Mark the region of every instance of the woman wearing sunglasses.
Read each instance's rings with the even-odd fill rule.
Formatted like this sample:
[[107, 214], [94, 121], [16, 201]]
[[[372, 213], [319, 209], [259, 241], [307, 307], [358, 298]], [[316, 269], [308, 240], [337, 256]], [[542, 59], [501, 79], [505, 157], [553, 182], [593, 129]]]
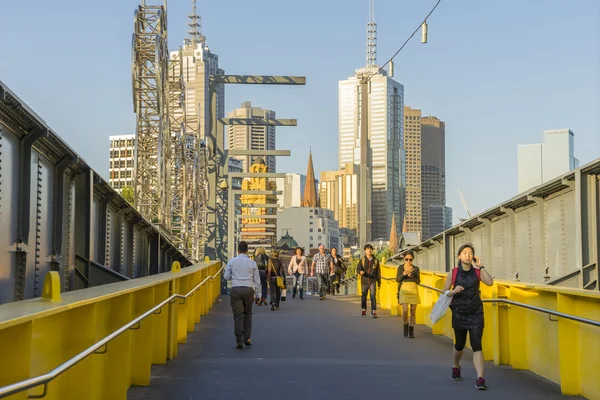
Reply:
[[[404, 265], [399, 267], [398, 270], [396, 280], [399, 284], [399, 302], [402, 306], [403, 311], [404, 329], [404, 336], [407, 337], [414, 338], [414, 328], [417, 304], [420, 304], [420, 299], [418, 289], [418, 285], [420, 282], [420, 272], [418, 267], [414, 265], [413, 266], [414, 256], [413, 252], [409, 250], [404, 254]], [[408, 312], [409, 306], [410, 304], [410, 325], [409, 322], [409, 316]]]

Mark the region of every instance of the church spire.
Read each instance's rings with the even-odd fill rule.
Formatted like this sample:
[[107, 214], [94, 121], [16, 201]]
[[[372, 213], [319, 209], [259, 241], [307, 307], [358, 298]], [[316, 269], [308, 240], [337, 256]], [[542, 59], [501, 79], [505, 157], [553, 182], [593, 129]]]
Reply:
[[398, 252], [399, 245], [398, 240], [397, 229], [395, 219], [395, 213], [393, 213], [391, 228], [390, 234], [389, 245], [388, 247], [392, 250], [394, 254]]
[[318, 207], [317, 203], [316, 184], [313, 165], [312, 154], [312, 150], [310, 150], [309, 155], [308, 166], [305, 185], [304, 193], [302, 203], [301, 202], [302, 207]]
[[404, 233], [408, 232], [407, 227], [406, 218], [405, 216], [402, 229], [402, 233]]

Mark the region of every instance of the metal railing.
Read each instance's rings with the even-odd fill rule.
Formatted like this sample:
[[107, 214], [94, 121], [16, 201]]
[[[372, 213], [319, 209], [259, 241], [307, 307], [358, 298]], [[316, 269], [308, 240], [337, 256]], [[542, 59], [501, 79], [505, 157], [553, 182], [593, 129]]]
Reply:
[[160, 314], [165, 305], [174, 303], [178, 299], [183, 299], [182, 304], [209, 280], [212, 281], [220, 274], [224, 267], [222, 266], [214, 275], [206, 277], [202, 282], [197, 285], [185, 295], [178, 294], [174, 294], [141, 315], [99, 341], [45, 374], [19, 382], [0, 388], [0, 399], [38, 386], [43, 384], [44, 388], [43, 393], [39, 395], [30, 395], [28, 399], [37, 399], [45, 397], [47, 394], [48, 383], [50, 382], [92, 354], [105, 354], [108, 349], [108, 344], [113, 340], [128, 330], [138, 330], [142, 321], [153, 314]]
[[[554, 316], [575, 321], [593, 326], [600, 327], [600, 321], [592, 320], [563, 313], [553, 310], [521, 303], [514, 301], [506, 299], [482, 299], [482, 302], [489, 303], [499, 303], [511, 305], [539, 312], [548, 314], [550, 316]], [[444, 293], [444, 290], [439, 289], [423, 284], [418, 285], [427, 289], [435, 291], [439, 293]]]

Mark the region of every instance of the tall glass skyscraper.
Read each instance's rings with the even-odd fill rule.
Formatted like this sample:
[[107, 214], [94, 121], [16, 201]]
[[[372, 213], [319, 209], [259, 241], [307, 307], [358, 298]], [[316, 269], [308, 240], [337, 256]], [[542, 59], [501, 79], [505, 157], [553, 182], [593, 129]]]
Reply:
[[360, 165], [360, 126], [361, 122], [360, 103], [360, 79], [363, 74], [371, 74], [368, 110], [368, 120], [371, 162], [369, 166], [372, 178], [371, 213], [371, 240], [389, 238], [393, 213], [396, 215], [396, 220], [403, 221], [405, 211], [405, 199], [406, 171], [404, 148], [404, 94], [403, 85], [395, 81], [376, 65], [369, 65], [356, 71], [354, 76], [339, 82], [339, 168], [341, 169], [350, 164]]

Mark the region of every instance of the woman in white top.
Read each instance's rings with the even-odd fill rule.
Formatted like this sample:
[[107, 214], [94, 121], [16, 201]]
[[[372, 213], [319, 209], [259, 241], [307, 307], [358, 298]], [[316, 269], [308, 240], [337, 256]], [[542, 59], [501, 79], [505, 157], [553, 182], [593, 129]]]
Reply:
[[300, 299], [303, 299], [303, 288], [304, 276], [308, 268], [307, 261], [305, 256], [303, 256], [303, 249], [299, 247], [295, 251], [295, 255], [291, 258], [288, 269], [288, 275], [293, 275], [293, 284], [292, 297], [295, 298], [297, 293], [297, 283], [299, 287], [299, 293]]

